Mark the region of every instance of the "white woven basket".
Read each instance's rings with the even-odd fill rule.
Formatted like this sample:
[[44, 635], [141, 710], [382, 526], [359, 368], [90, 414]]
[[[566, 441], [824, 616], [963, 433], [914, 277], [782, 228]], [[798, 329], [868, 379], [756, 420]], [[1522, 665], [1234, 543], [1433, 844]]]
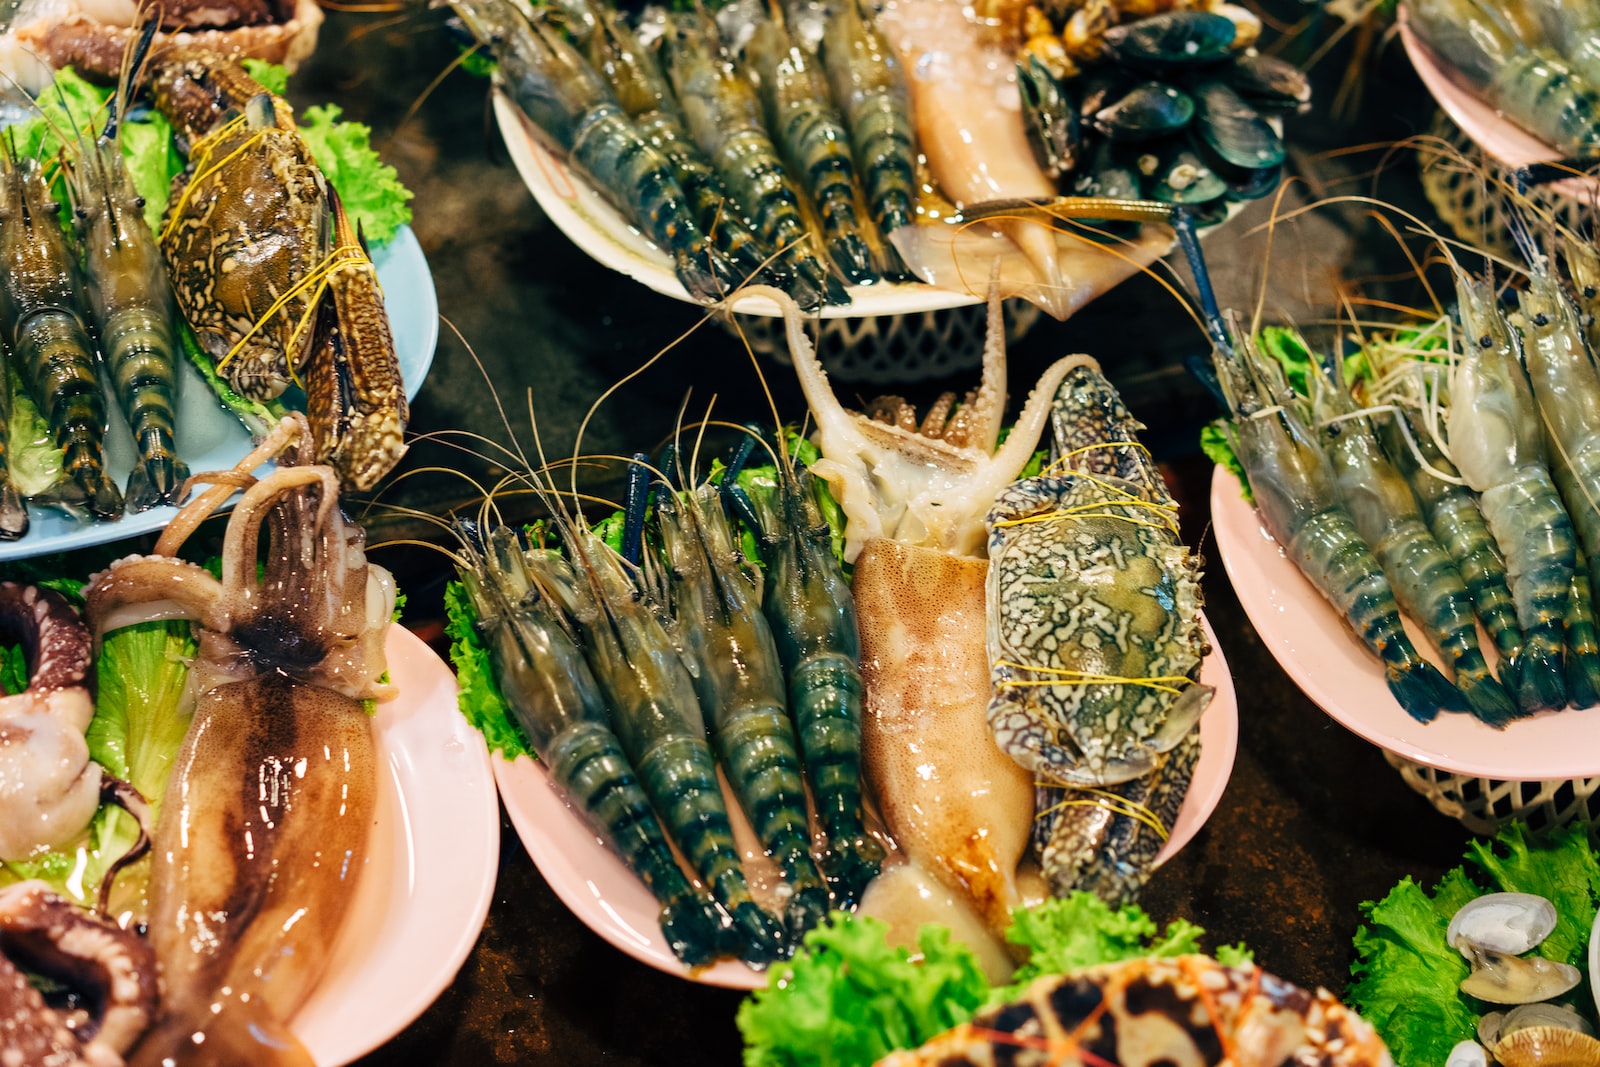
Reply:
[[1508, 781], [1459, 775], [1413, 762], [1385, 749], [1384, 758], [1399, 771], [1406, 783], [1423, 796], [1441, 813], [1456, 819], [1475, 834], [1490, 835], [1512, 820], [1525, 823], [1536, 835], [1577, 823], [1594, 833], [1600, 820], [1600, 777], [1543, 781]]
[[[1417, 151], [1422, 185], [1429, 203], [1459, 239], [1467, 244], [1511, 260], [1519, 258], [1509, 233], [1503, 191], [1514, 183], [1514, 171], [1486, 154], [1441, 111], [1437, 113], [1428, 135], [1435, 142], [1448, 142], [1449, 149], [1426, 144]], [[1549, 186], [1535, 186], [1524, 194], [1539, 210], [1573, 229], [1580, 229], [1592, 205], [1569, 197]]]
[[[978, 304], [910, 314], [855, 318], [820, 319], [820, 333], [813, 336], [819, 359], [830, 375], [840, 380], [876, 384], [905, 383], [941, 378], [980, 365], [986, 330], [986, 305]], [[756, 353], [787, 365], [790, 359], [781, 318], [739, 315], [735, 325], [723, 322], [729, 332], [742, 332]], [[1039, 308], [1018, 299], [1004, 302], [1007, 344], [1016, 343], [1041, 317]]]

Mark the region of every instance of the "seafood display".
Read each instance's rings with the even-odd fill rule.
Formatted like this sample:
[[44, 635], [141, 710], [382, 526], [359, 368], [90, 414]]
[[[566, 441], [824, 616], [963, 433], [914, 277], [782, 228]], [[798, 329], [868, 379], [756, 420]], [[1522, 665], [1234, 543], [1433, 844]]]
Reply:
[[1394, 1062], [1372, 1027], [1323, 988], [1312, 993], [1252, 967], [1228, 967], [1206, 957], [1182, 956], [1175, 959], [1150, 959], [1098, 966], [1072, 975], [1040, 977], [1013, 1001], [991, 1008], [913, 1051], [894, 1053], [880, 1062], [886, 1067], [991, 1063], [1003, 1055], [1066, 1065], [1163, 1061], [1190, 1064], [1315, 1062], [1350, 1067], [1387, 1067]]
[[[998, 257], [1003, 286], [1061, 318], [1170, 249], [1170, 238], [1162, 224], [1177, 204], [1220, 222], [1227, 202], [1264, 195], [1275, 187], [1284, 156], [1278, 132], [1254, 107], [1303, 108], [1309, 85], [1295, 67], [1246, 51], [1260, 25], [1237, 30], [1231, 18], [1207, 11], [1172, 11], [1120, 25], [1109, 4], [1097, 68], [1071, 84], [1027, 49], [1040, 45], [1039, 9], [1027, 8], [1034, 38], [999, 32], [959, 5], [941, 0], [897, 0], [875, 13], [853, 0], [815, 6], [740, 0], [708, 12], [645, 13], [635, 31], [601, 0], [536, 7], [532, 20], [503, 0], [453, 5], [475, 43], [497, 57], [497, 84], [532, 126], [626, 219], [672, 259], [678, 280], [691, 298], [711, 302], [735, 288], [720, 271], [738, 249], [736, 282], [775, 285], [808, 310], [848, 303], [882, 280], [912, 280], [970, 292]], [[633, 124], [607, 122], [605, 138], [619, 146], [640, 141], [664, 156], [687, 201], [683, 213], [654, 197], [661, 182], [622, 182], [596, 169], [572, 134], [578, 110], [619, 106]], [[553, 213], [582, 245], [589, 228], [607, 226], [580, 203]], [[682, 224], [659, 230], [668, 214], [694, 223], [713, 247], [684, 260], [696, 240]], [[607, 253], [590, 252], [665, 291], [674, 291]], [[560, 54], [529, 76], [529, 52]], [[717, 239], [718, 218], [732, 221], [733, 234]], [[1108, 252], [1101, 243], [1130, 240], [1131, 248]], [[1120, 227], [1115, 237], [1095, 228], [1097, 220]]]

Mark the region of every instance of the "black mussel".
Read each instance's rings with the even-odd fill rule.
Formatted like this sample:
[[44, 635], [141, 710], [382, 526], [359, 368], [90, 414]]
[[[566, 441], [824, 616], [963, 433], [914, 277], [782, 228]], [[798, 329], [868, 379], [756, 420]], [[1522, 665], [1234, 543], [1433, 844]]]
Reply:
[[1095, 114], [1114, 103], [1126, 94], [1137, 82], [1138, 78], [1125, 68], [1114, 65], [1104, 65], [1089, 70], [1078, 79], [1079, 99], [1079, 114], [1084, 122], [1090, 122]]
[[1195, 116], [1195, 102], [1183, 91], [1161, 82], [1149, 81], [1136, 86], [1119, 100], [1095, 114], [1093, 121], [1096, 128], [1106, 136], [1116, 140], [1143, 141], [1164, 137], [1186, 127]]
[[1226, 82], [1218, 79], [1206, 79], [1191, 89], [1197, 109], [1194, 126], [1197, 142], [1204, 146], [1207, 159], [1231, 181], [1228, 167], [1244, 171], [1274, 169], [1283, 164], [1285, 152], [1282, 140], [1272, 126]]
[[1168, 149], [1161, 157], [1153, 173], [1148, 176], [1146, 185], [1151, 199], [1184, 204], [1202, 204], [1214, 201], [1226, 195], [1229, 190], [1226, 181], [1193, 150], [1180, 144]]
[[1079, 121], [1075, 103], [1065, 86], [1055, 78], [1037, 56], [1029, 55], [1026, 62], [1017, 62], [1018, 87], [1021, 97], [1024, 123], [1030, 145], [1042, 170], [1053, 180], [1076, 168], [1081, 150]]
[[1101, 37], [1117, 58], [1134, 65], [1163, 69], [1200, 66], [1229, 59], [1236, 32], [1235, 24], [1225, 16], [1197, 10], [1167, 12], [1110, 28]]
[[1123, 199], [1142, 199], [1141, 176], [1135, 155], [1107, 141], [1099, 141], [1085, 167], [1081, 169], [1073, 185], [1073, 194], [1081, 196]]
[[1249, 53], [1240, 56], [1220, 72], [1239, 94], [1258, 108], [1302, 112], [1310, 108], [1312, 90], [1308, 76], [1299, 68], [1279, 58], [1255, 53]]
[[1228, 198], [1235, 200], [1244, 200], [1259, 199], [1273, 192], [1280, 183], [1282, 174], [1281, 167], [1276, 166], [1262, 169], [1237, 171], [1227, 175]]

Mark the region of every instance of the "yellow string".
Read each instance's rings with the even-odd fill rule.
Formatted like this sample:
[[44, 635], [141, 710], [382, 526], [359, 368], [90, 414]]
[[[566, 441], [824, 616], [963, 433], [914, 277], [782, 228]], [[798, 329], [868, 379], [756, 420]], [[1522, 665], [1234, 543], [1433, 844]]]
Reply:
[[332, 275], [341, 271], [370, 264], [365, 251], [358, 245], [345, 245], [334, 249], [321, 263], [277, 298], [267, 310], [216, 365], [216, 370], [220, 375], [253, 336], [274, 316], [299, 294], [312, 285], [318, 287], [292, 332], [285, 354], [291, 375], [297, 385], [302, 387], [288, 354], [297, 350], [297, 344], [318, 308], [322, 296]]
[[1015, 688], [1063, 685], [1135, 685], [1175, 694], [1182, 692], [1180, 687], [1192, 684], [1192, 679], [1182, 675], [1130, 677], [1032, 665], [1000, 659], [992, 664], [991, 670], [1006, 668], [1050, 675], [1055, 677], [1044, 679], [1020, 680], [1001, 680], [995, 684], [1000, 688]]
[[190, 198], [201, 183], [260, 141], [271, 128], [264, 128], [242, 143], [222, 159], [212, 165], [209, 160], [215, 143], [245, 121], [243, 115], [237, 116], [202, 138], [198, 144], [191, 147], [191, 159], [198, 155], [198, 161], [195, 171], [179, 200], [170, 210], [168, 220], [157, 240], [164, 242], [177, 224]]
[[[997, 521], [992, 526], [999, 528], [1076, 518], [1102, 518], [1126, 521], [1136, 525], [1177, 534], [1178, 530], [1173, 514], [1175, 510], [1172, 506], [1134, 498], [1123, 501], [1095, 501], [1018, 518]], [[1141, 508], [1156, 512], [1164, 521], [1156, 522], [1117, 512], [1093, 510], [1114, 507]]]
[[1047, 474], [1064, 464], [1069, 459], [1085, 453], [1097, 450], [1127, 447], [1136, 449], [1150, 456], [1148, 448], [1138, 441], [1110, 441], [1093, 443], [1064, 453], [1041, 470], [1041, 474]]
[[1170, 837], [1169, 831], [1152, 809], [1129, 798], [1104, 790], [1088, 787], [1067, 787], [1048, 782], [1036, 782], [1037, 786], [1068, 789], [1091, 795], [1083, 799], [1064, 799], [1037, 813], [1035, 818], [1039, 819], [1058, 811], [1073, 807], [1094, 806], [1138, 821], [1154, 830], [1164, 843]]

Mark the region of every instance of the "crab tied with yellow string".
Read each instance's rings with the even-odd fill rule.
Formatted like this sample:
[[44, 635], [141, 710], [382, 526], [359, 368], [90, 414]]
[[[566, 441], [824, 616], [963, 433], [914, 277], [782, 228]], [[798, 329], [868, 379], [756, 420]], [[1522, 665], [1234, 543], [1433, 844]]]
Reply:
[[278, 398], [292, 383], [303, 387], [318, 462], [332, 465], [347, 488], [370, 489], [403, 455], [407, 405], [391, 331], [375, 269], [360, 235], [299, 134], [289, 105], [250, 77], [235, 61], [200, 49], [175, 46], [153, 57], [151, 83], [157, 107], [169, 118], [188, 157], [187, 169], [175, 178], [159, 237], [179, 306], [218, 373], [241, 396], [260, 401]]
[[1141, 889], [1187, 790], [1199, 752], [1198, 722], [1214, 691], [1196, 681], [1207, 646], [1200, 619], [1200, 562], [1180, 541], [1175, 504], [1136, 432], [1142, 429], [1092, 359], [1080, 356], [1059, 387], [1051, 410], [1055, 460], [1038, 476], [1016, 482], [998, 495], [988, 517], [988, 649], [994, 688], [987, 718], [998, 747], [1036, 776], [1037, 789], [1034, 840], [1043, 871], [1057, 892], [1086, 889], [1117, 905]]

